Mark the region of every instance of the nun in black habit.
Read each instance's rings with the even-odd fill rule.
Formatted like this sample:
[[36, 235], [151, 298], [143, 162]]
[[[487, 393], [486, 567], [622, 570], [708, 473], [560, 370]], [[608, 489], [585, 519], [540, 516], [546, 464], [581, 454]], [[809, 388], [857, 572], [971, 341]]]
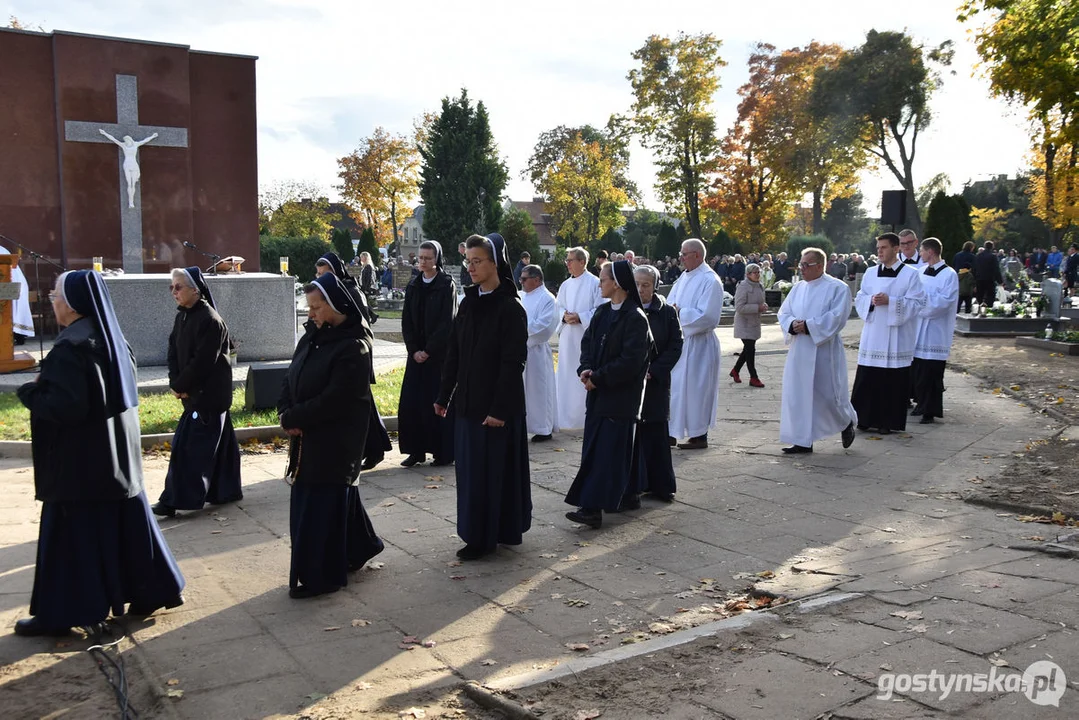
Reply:
[[[349, 294], [356, 306], [360, 308], [369, 350], [373, 358], [373, 336], [372, 326], [376, 317], [370, 307], [365, 293], [361, 291], [355, 279], [346, 271], [344, 263], [336, 253], [330, 252], [320, 257], [316, 264], [316, 275], [320, 276], [328, 272], [334, 274], [340, 284]], [[361, 469], [366, 470], [376, 467], [384, 458], [386, 452], [392, 449], [392, 444], [384, 422], [374, 402], [370, 406], [370, 417], [367, 431], [364, 456]], [[370, 377], [370, 383], [375, 385], [376, 381], [372, 362]]]
[[566, 514], [567, 519], [596, 528], [602, 525], [602, 511], [617, 512], [630, 485], [634, 431], [640, 416], [652, 343], [648, 320], [642, 308], [631, 264], [625, 261], [618, 261], [602, 266], [599, 277], [601, 294], [611, 301], [598, 307], [582, 339], [578, 376], [586, 388], [586, 413], [581, 465], [564, 501], [579, 508]]
[[443, 418], [450, 412], [456, 413], [454, 432], [456, 465], [458, 533], [466, 545], [456, 553], [462, 560], [474, 560], [494, 552], [498, 544], [519, 545], [531, 523], [531, 499], [523, 372], [527, 354], [527, 317], [517, 293], [502, 236], [496, 233], [486, 236], [472, 235], [466, 242], [466, 262], [473, 284], [467, 287], [450, 335], [435, 412]]
[[171, 293], [178, 307], [168, 346], [169, 387], [184, 407], [175, 432], [164, 490], [152, 510], [157, 515], [174, 516], [176, 510], [199, 510], [207, 502], [215, 505], [242, 500], [240, 451], [229, 413], [232, 400], [232, 370], [229, 358], [231, 343], [228, 329], [216, 308], [211, 292], [198, 267], [172, 270]]
[[131, 615], [148, 615], [161, 608], [181, 606], [184, 580], [156, 523], [144, 493], [135, 361], [115, 316], [108, 291], [98, 272], [82, 270], [62, 273], [52, 294], [53, 311], [63, 329], [42, 364], [39, 378], [18, 388], [18, 397], [30, 411], [36, 499], [43, 502], [30, 611], [33, 617], [16, 622], [16, 635], [66, 635], [73, 626], [94, 626], [112, 615], [123, 614], [125, 602]]
[[636, 268], [634, 275], [653, 339], [653, 352], [647, 371], [644, 399], [634, 441], [630, 487], [623, 501], [623, 509], [633, 509], [640, 505], [639, 494], [644, 493], [665, 502], [671, 502], [676, 491], [676, 484], [670, 449], [668, 428], [670, 399], [671, 371], [681, 356], [683, 345], [683, 335], [677, 313], [655, 289], [659, 283], [659, 271], [650, 264]]
[[347, 584], [347, 573], [358, 569], [385, 548], [378, 538], [363, 507], [355, 483], [359, 474], [372, 399], [369, 380], [371, 357], [367, 345], [359, 308], [334, 275], [328, 272], [303, 288], [307, 296], [310, 318], [295, 351], [278, 405], [280, 423], [291, 437], [289, 465], [285, 475], [293, 479], [290, 510], [291, 559], [289, 595], [294, 598], [306, 598], [336, 591]]
[[432, 404], [438, 396], [442, 373], [457, 305], [457, 294], [454, 282], [444, 270], [441, 245], [434, 241], [425, 241], [420, 245], [418, 255], [419, 272], [413, 276], [406, 288], [402, 316], [402, 333], [408, 354], [401, 389], [398, 416], [399, 448], [407, 456], [401, 465], [408, 467], [424, 462], [428, 452], [433, 455], [432, 466], [445, 466], [454, 461], [454, 414], [440, 417], [431, 412]]

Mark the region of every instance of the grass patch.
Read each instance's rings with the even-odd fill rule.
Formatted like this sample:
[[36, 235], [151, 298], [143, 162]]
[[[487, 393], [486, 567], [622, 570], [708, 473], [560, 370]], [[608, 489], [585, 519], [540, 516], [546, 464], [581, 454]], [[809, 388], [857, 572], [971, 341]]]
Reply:
[[[169, 393], [140, 393], [139, 415], [142, 434], [170, 433], [175, 431], [176, 424], [182, 412], [181, 402]], [[14, 392], [0, 393], [0, 440], [30, 440], [30, 421], [28, 409], [23, 406]], [[396, 415], [404, 369], [400, 368], [377, 376], [377, 384], [372, 387], [377, 407], [383, 416]], [[239, 428], [273, 425], [278, 425], [277, 413], [275, 409], [248, 411], [244, 409], [245, 389], [241, 387], [234, 390], [231, 411], [233, 426]]]
[[376, 308], [375, 312], [378, 314], [379, 318], [394, 319], [400, 320], [402, 317], [402, 310], [398, 309], [380, 309]]

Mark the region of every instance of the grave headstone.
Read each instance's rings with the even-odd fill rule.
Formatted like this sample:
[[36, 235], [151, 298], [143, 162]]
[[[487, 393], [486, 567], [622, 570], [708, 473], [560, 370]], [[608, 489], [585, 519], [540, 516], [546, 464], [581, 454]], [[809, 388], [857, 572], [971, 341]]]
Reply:
[[1053, 318], [1058, 318], [1061, 316], [1062, 290], [1062, 284], [1060, 280], [1056, 279], [1046, 279], [1042, 281], [1042, 295], [1047, 298], [1048, 304], [1043, 314]]

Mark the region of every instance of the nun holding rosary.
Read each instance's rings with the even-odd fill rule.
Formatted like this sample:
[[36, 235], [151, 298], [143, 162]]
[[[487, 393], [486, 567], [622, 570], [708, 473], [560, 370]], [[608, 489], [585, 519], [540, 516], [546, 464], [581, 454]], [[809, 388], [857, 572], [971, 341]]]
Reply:
[[[342, 260], [335, 252], [329, 252], [320, 257], [316, 264], [316, 276], [332, 273], [360, 310], [367, 344], [373, 359], [373, 344], [374, 336], [371, 327], [377, 318], [370, 307], [365, 293], [361, 291], [355, 279], [348, 273]], [[374, 402], [370, 406], [370, 414], [364, 448], [364, 456], [361, 469], [366, 470], [372, 469], [382, 462], [386, 452], [392, 449], [392, 444], [384, 422]], [[369, 376], [370, 384], [374, 385], [376, 381], [372, 362]]]
[[440, 418], [455, 412], [454, 447], [457, 494], [457, 533], [466, 544], [456, 555], [463, 560], [475, 560], [495, 552], [498, 544], [519, 545], [531, 523], [531, 498], [523, 371], [527, 356], [527, 317], [514, 283], [503, 237], [495, 232], [489, 236], [472, 235], [465, 241], [466, 266], [473, 284], [465, 288], [465, 297], [453, 322], [434, 411]]
[[292, 478], [290, 509], [291, 559], [289, 597], [308, 598], [336, 591], [348, 584], [348, 572], [357, 570], [384, 549], [364, 509], [355, 483], [361, 468], [372, 400], [370, 381], [371, 357], [361, 310], [333, 273], [324, 273], [303, 288], [307, 298], [310, 318], [293, 356], [278, 405], [280, 423], [290, 437], [290, 454], [286, 476]]
[[[601, 295], [610, 301], [597, 308], [581, 342], [580, 364], [576, 372], [586, 389], [586, 411], [581, 465], [564, 501], [579, 508], [566, 514], [567, 519], [596, 529], [602, 526], [602, 511], [615, 512], [633, 507], [622, 507], [623, 497], [631, 487], [631, 474], [635, 425], [639, 421], [645, 390], [646, 376], [653, 349], [652, 337], [635, 281], [632, 264], [623, 260], [604, 265], [599, 273]], [[640, 506], [636, 494], [630, 493], [630, 497]]]
[[200, 510], [206, 502], [217, 505], [241, 500], [240, 453], [229, 410], [232, 402], [232, 369], [229, 357], [231, 342], [227, 326], [218, 312], [209, 288], [199, 268], [172, 269], [170, 290], [177, 305], [177, 312], [168, 346], [169, 385], [175, 397], [181, 400], [184, 408], [174, 435], [164, 491], [152, 509], [155, 514], [168, 517], [174, 516], [177, 510]]
[[36, 500], [43, 501], [29, 619], [16, 622], [15, 633], [26, 636], [63, 636], [74, 627], [94, 627], [112, 614], [121, 615], [127, 602], [129, 615], [141, 616], [183, 604], [184, 579], [151, 513], [144, 491], [135, 361], [117, 321], [107, 288], [98, 273], [86, 269], [61, 273], [51, 296], [54, 313], [63, 329], [42, 364], [38, 379], [19, 388], [18, 397], [30, 411]]

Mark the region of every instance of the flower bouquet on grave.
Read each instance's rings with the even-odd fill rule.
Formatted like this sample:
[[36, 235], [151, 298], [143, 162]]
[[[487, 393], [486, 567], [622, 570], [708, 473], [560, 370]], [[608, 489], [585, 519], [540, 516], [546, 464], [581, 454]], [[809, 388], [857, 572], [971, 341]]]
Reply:
[[1040, 317], [1048, 308], [1049, 304], [1049, 300], [1047, 296], [1042, 294], [1035, 297], [1034, 301], [1034, 308], [1038, 317]]
[[792, 287], [792, 283], [785, 281], [778, 281], [773, 285], [772, 289], [780, 291], [783, 299], [785, 300], [790, 291]]

